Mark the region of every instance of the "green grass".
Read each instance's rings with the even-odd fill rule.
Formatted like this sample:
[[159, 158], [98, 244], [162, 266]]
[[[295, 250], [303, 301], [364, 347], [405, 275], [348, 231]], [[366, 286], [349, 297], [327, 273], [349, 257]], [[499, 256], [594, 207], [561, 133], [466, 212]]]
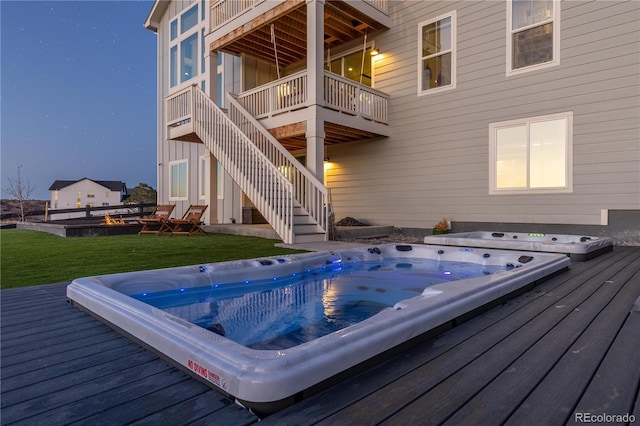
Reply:
[[278, 241], [252, 237], [217, 234], [186, 236], [124, 235], [117, 236], [65, 238], [50, 234], [36, 231], [16, 229], [0, 230], [0, 289], [69, 281], [79, 277], [207, 263], [294, 253], [300, 252], [273, 246]]

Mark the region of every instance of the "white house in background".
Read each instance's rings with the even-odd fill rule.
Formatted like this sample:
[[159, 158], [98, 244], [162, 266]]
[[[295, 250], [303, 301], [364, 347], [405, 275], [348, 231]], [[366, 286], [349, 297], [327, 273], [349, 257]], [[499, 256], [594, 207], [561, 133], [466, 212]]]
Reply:
[[256, 207], [286, 243], [327, 238], [327, 205], [331, 205], [337, 218], [352, 216], [367, 223], [428, 230], [443, 216], [479, 229], [498, 224], [528, 224], [582, 227], [607, 223], [610, 211], [640, 211], [640, 40], [638, 24], [640, 1], [532, 1], [256, 0], [155, 1], [144, 26], [158, 34], [158, 203], [175, 203], [177, 217], [191, 204], [209, 204], [207, 223], [229, 222], [241, 216], [242, 207]]
[[[66, 180], [57, 180], [48, 188], [51, 194], [50, 205], [49, 209], [65, 209], [82, 208], [88, 205], [94, 207], [116, 205], [121, 205], [123, 198], [127, 192], [126, 183], [119, 181], [113, 181], [93, 180], [86, 177], [76, 181]], [[56, 219], [61, 218], [56, 215]]]

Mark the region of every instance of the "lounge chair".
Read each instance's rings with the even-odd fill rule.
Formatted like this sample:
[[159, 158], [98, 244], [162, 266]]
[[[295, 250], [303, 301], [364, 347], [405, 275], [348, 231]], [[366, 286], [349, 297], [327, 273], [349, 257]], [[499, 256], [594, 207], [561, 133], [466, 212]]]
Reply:
[[137, 235], [149, 233], [158, 235], [170, 229], [167, 224], [174, 209], [176, 205], [157, 205], [153, 213], [149, 217], [139, 218], [136, 219], [137, 222], [143, 226]]
[[170, 219], [167, 223], [171, 233], [171, 235], [176, 234], [184, 234], [189, 236], [199, 232], [206, 234], [206, 232], [199, 226], [203, 215], [208, 206], [206, 205], [191, 205], [184, 215], [182, 219]]

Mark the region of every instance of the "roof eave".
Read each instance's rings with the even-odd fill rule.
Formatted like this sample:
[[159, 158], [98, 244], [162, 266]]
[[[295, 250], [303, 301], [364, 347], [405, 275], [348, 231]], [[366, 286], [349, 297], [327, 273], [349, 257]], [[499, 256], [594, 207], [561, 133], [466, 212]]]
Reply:
[[170, 1], [166, 0], [156, 0], [149, 13], [144, 24], [145, 28], [154, 31], [152, 32], [157, 32], [159, 28], [161, 20], [169, 5]]

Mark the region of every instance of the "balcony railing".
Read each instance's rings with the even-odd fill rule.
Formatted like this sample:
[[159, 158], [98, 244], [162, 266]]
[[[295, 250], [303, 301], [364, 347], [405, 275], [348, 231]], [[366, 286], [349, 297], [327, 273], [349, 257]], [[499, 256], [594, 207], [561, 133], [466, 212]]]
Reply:
[[[324, 75], [324, 107], [388, 125], [388, 113], [389, 95], [325, 70]], [[307, 106], [308, 97], [307, 82], [307, 74], [305, 70], [258, 87], [254, 89], [241, 93], [238, 97], [239, 102], [257, 119], [270, 117]]]
[[[232, 20], [257, 5], [266, 1], [271, 1], [276, 6], [279, 2], [271, 0], [218, 0], [211, 3], [210, 18], [211, 31], [224, 24]], [[361, 0], [368, 3], [377, 9], [386, 14], [388, 13], [388, 0]]]
[[212, 30], [225, 23], [230, 21], [244, 12], [252, 8], [257, 4], [267, 0], [221, 0], [212, 2], [211, 7], [210, 21], [211, 29]]

